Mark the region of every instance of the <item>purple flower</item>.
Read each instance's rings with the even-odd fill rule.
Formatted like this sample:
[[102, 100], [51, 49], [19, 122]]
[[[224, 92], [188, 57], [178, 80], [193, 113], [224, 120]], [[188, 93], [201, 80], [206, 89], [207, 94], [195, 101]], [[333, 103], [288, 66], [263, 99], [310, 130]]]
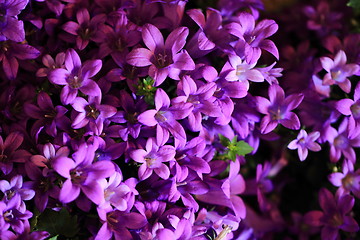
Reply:
[[169, 137], [169, 132], [174, 136], [175, 140], [179, 142], [182, 146], [186, 141], [186, 134], [184, 129], [182, 125], [176, 120], [183, 119], [189, 115], [192, 109], [192, 104], [190, 103], [180, 104], [170, 107], [170, 100], [169, 98], [163, 89], [159, 88], [156, 92], [155, 97], [155, 109], [145, 111], [138, 116], [138, 121], [146, 126], [156, 126], [156, 139], [157, 145], [164, 145], [168, 141]]
[[47, 77], [49, 72], [56, 68], [63, 68], [64, 66], [65, 57], [65, 53], [61, 52], [56, 55], [55, 59], [54, 59], [48, 54], [44, 55], [42, 59], [42, 61], [46, 68], [41, 68], [37, 70], [36, 75], [36, 76], [41, 77]]
[[2, 67], [4, 71], [7, 78], [11, 80], [14, 80], [17, 76], [18, 71], [19, 67], [19, 63], [18, 60], [26, 60], [35, 59], [40, 55], [40, 51], [39, 51], [35, 48], [27, 44], [12, 42], [14, 41], [0, 41], [0, 62], [2, 62]]
[[90, 145], [82, 144], [76, 152], [72, 155], [72, 159], [65, 157], [61, 157], [56, 159], [53, 164], [54, 170], [66, 179], [62, 186], [59, 196], [59, 200], [64, 203], [68, 203], [76, 199], [79, 195], [81, 190], [94, 204], [100, 204], [104, 199], [104, 189], [100, 186], [99, 180], [109, 177], [115, 172], [113, 163], [109, 161], [100, 161], [93, 163], [94, 155], [95, 154], [94, 147]]
[[33, 117], [31, 118], [37, 119], [33, 125], [32, 129], [33, 135], [38, 135], [44, 128], [46, 133], [53, 137], [57, 135], [58, 130], [57, 127], [61, 126], [61, 122], [63, 121], [65, 113], [68, 111], [65, 107], [59, 105], [54, 107], [51, 99], [49, 95], [44, 92], [40, 92], [37, 97], [37, 105], [29, 103], [24, 103], [24, 110], [28, 116]]
[[100, 70], [102, 66], [101, 60], [88, 60], [82, 65], [79, 55], [72, 49], [68, 49], [65, 54], [65, 69], [61, 68], [55, 69], [48, 74], [48, 77], [51, 83], [59, 85], [64, 85], [62, 90], [60, 96], [62, 103], [66, 105], [73, 103], [76, 97], [79, 89], [83, 93], [90, 96], [101, 96], [101, 91], [99, 87], [96, 82], [90, 79], [92, 77], [96, 75]]
[[294, 149], [298, 149], [298, 154], [299, 158], [301, 161], [305, 160], [308, 154], [308, 150], [315, 151], [321, 151], [321, 147], [318, 143], [314, 142], [319, 138], [320, 134], [319, 132], [313, 132], [308, 135], [306, 131], [302, 129], [299, 133], [296, 139], [292, 141], [288, 144], [288, 148], [294, 150]]
[[307, 221], [313, 226], [322, 226], [321, 235], [322, 239], [326, 239], [333, 240], [337, 239], [339, 235], [339, 230], [342, 230], [346, 232], [357, 232], [359, 228], [358, 224], [350, 214], [355, 202], [353, 196], [346, 194], [340, 195], [336, 193], [335, 198], [329, 190], [322, 188], [319, 193], [319, 200], [320, 206], [323, 211], [312, 211], [306, 214], [306, 216], [309, 220]]
[[351, 129], [354, 129], [360, 126], [360, 84], [357, 84], [357, 85], [354, 91], [354, 100], [347, 98], [342, 99], [335, 103], [335, 108], [342, 114], [348, 116], [350, 116], [349, 123]]
[[259, 22], [255, 25], [255, 19], [253, 15], [248, 13], [242, 13], [238, 15], [237, 22], [230, 23], [227, 27], [232, 34], [239, 38], [239, 39], [235, 46], [235, 50], [240, 57], [244, 57], [247, 63], [251, 64], [257, 62], [261, 55], [261, 49], [265, 50], [272, 54], [275, 58], [279, 59], [279, 53], [273, 41], [266, 39], [272, 35], [278, 30], [278, 26], [274, 20], [268, 20], [266, 19]]
[[161, 33], [158, 28], [150, 24], [143, 25], [142, 34], [143, 41], [148, 48], [137, 48], [132, 50], [127, 56], [127, 62], [132, 65], [138, 67], [143, 67], [150, 66], [149, 71], [149, 76], [155, 80], [155, 86], [158, 86], [169, 76], [174, 79], [180, 79], [178, 77], [180, 70], [195, 70], [195, 65], [193, 61], [186, 51], [181, 49], [184, 47], [189, 30], [185, 27], [181, 27], [176, 29], [170, 33], [165, 42]]
[[62, 27], [65, 31], [71, 34], [76, 36], [76, 45], [79, 50], [83, 50], [89, 43], [90, 40], [98, 42], [102, 39], [102, 34], [99, 30], [105, 22], [106, 18], [106, 14], [99, 14], [90, 19], [90, 15], [87, 9], [84, 8], [77, 11], [76, 16], [78, 23], [71, 21], [65, 23]]
[[4, 195], [3, 199], [1, 200], [5, 202], [5, 203], [9, 202], [12, 198], [19, 196], [19, 200], [21, 201], [21, 207], [26, 210], [25, 205], [22, 201], [27, 200], [29, 200], [33, 198], [35, 194], [34, 190], [30, 189], [23, 188], [23, 177], [19, 175], [15, 175], [9, 182], [5, 180], [1, 180], [0, 183], [0, 190]]
[[269, 100], [263, 97], [256, 97], [257, 107], [258, 111], [263, 114], [267, 114], [262, 118], [260, 125], [261, 131], [264, 134], [271, 132], [279, 123], [285, 127], [291, 129], [300, 129], [300, 123], [299, 119], [295, 113], [290, 111], [294, 109], [299, 106], [299, 105], [303, 99], [303, 94], [294, 94], [290, 95], [285, 98], [285, 94], [283, 89], [278, 85], [274, 84], [269, 87], [268, 93], [269, 95]]
[[347, 60], [346, 55], [344, 51], [340, 50], [335, 56], [333, 61], [330, 57], [324, 57], [320, 58], [321, 63], [322, 67], [327, 71], [323, 79], [323, 85], [331, 85], [335, 84], [339, 86], [344, 92], [349, 93], [351, 89], [351, 83], [348, 77], [352, 76], [358, 72], [360, 68], [358, 64], [346, 64]]
[[24, 222], [28, 221], [28, 219], [32, 217], [33, 214], [29, 211], [25, 209], [20, 209], [19, 207], [20, 203], [19, 198], [15, 197], [11, 199], [8, 203], [0, 202], [0, 227], [1, 231], [5, 231], [9, 229], [11, 227], [14, 231], [19, 233], [23, 232], [25, 223]]
[[108, 25], [103, 26], [100, 30], [104, 36], [100, 43], [99, 48], [99, 57], [102, 58], [110, 54], [112, 58], [119, 66], [123, 66], [126, 62], [126, 56], [129, 52], [129, 47], [132, 47], [139, 43], [141, 39], [141, 33], [136, 30], [132, 30], [129, 26], [127, 17], [125, 13], [121, 13], [121, 14], [113, 27], [107, 26]]
[[89, 100], [87, 102], [84, 98], [78, 97], [75, 98], [71, 106], [79, 113], [73, 121], [72, 126], [75, 130], [83, 127], [89, 124], [90, 129], [94, 134], [99, 135], [102, 133], [104, 120], [113, 116], [117, 111], [115, 107], [109, 105], [101, 104], [100, 103], [101, 100], [100, 97], [95, 97], [89, 96]]
[[221, 115], [221, 111], [219, 107], [216, 103], [216, 98], [213, 96], [217, 88], [216, 84], [214, 82], [203, 84], [199, 82], [199, 88], [193, 79], [188, 76], [184, 76], [177, 86], [178, 97], [172, 99], [172, 104], [185, 103], [192, 103], [192, 110], [187, 117], [189, 125], [190, 130], [195, 131], [200, 131], [202, 127], [201, 122], [204, 115], [211, 117], [218, 117]]
[[17, 42], [21, 42], [25, 40], [25, 35], [24, 26], [22, 21], [18, 20], [17, 15], [25, 8], [28, 3], [28, 0], [3, 0], [0, 5], [1, 18], [0, 23], [0, 41], [11, 40]]
[[227, 52], [231, 52], [230, 40], [230, 36], [226, 29], [222, 27], [222, 17], [219, 11], [215, 9], [209, 8], [206, 11], [206, 20], [204, 15], [200, 9], [192, 9], [187, 11], [187, 13], [195, 22], [200, 28], [190, 40], [186, 47], [192, 57], [197, 58], [201, 57], [207, 54], [217, 48], [223, 51]]
[[106, 211], [98, 208], [99, 218], [104, 222], [102, 226], [96, 235], [94, 240], [110, 240], [113, 236], [117, 239], [128, 240], [132, 240], [133, 238], [131, 234], [128, 229], [139, 229], [146, 225], [147, 222], [145, 217], [138, 213], [132, 212], [128, 213], [126, 212], [122, 212], [118, 210]]
[[18, 132], [11, 132], [6, 138], [4, 142], [3, 139], [0, 135], [0, 168], [2, 172], [6, 175], [8, 175], [13, 169], [13, 163], [16, 162], [25, 162], [27, 157], [30, 155], [27, 151], [22, 149], [18, 149], [22, 143], [23, 141], [23, 136]]
[[170, 174], [169, 168], [163, 163], [169, 161], [174, 160], [175, 154], [175, 149], [173, 146], [167, 145], [162, 146], [158, 146], [153, 138], [149, 138], [146, 143], [145, 149], [137, 149], [130, 152], [130, 157], [135, 161], [142, 164], [139, 169], [138, 172], [140, 180], [143, 180], [147, 178], [154, 172], [160, 177], [164, 179], [168, 179]]
[[360, 136], [359, 132], [352, 133], [352, 128], [351, 130], [346, 117], [341, 123], [338, 130], [331, 128], [328, 134], [328, 141], [330, 145], [330, 160], [333, 162], [337, 162], [340, 158], [342, 154], [349, 160], [354, 163], [356, 162], [356, 154], [353, 147], [360, 147]]
[[241, 82], [249, 88], [249, 80], [255, 82], [262, 82], [264, 81], [264, 77], [261, 72], [257, 69], [253, 69], [257, 63], [257, 62], [251, 63], [253, 64], [249, 64], [245, 61], [242, 61], [242, 60], [239, 56], [235, 55], [229, 55], [229, 60], [224, 66], [222, 70], [226, 75], [225, 79], [228, 81], [237, 81]]
[[360, 198], [360, 168], [355, 171], [354, 170], [354, 166], [352, 162], [348, 160], [345, 160], [342, 165], [342, 172], [337, 172], [331, 173], [328, 177], [329, 180], [334, 186], [339, 187], [338, 191], [342, 191], [342, 192], [347, 194], [351, 192], [358, 198]]

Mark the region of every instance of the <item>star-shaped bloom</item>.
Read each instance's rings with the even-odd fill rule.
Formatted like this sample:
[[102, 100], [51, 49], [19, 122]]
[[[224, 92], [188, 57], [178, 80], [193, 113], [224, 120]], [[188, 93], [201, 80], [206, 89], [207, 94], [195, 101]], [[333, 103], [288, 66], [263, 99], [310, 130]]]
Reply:
[[70, 49], [65, 52], [65, 69], [61, 68], [55, 69], [48, 74], [48, 77], [51, 83], [59, 85], [64, 85], [62, 90], [60, 96], [62, 103], [66, 105], [73, 103], [77, 95], [79, 90], [83, 93], [90, 96], [101, 96], [101, 91], [97, 83], [90, 78], [96, 75], [100, 70], [102, 66], [102, 61], [98, 59], [94, 60], [89, 60], [82, 64], [79, 56], [75, 50]]
[[300, 128], [300, 122], [298, 116], [294, 113], [290, 111], [294, 109], [299, 106], [303, 99], [303, 94], [292, 94], [286, 97], [283, 89], [277, 84], [274, 84], [269, 87], [268, 93], [269, 95], [269, 100], [265, 98], [260, 96], [256, 97], [257, 107], [259, 112], [266, 115], [262, 119], [260, 124], [261, 132], [264, 134], [271, 132], [279, 123], [285, 127], [291, 129], [295, 129], [295, 130]]
[[169, 76], [174, 79], [178, 79], [178, 77], [180, 70], [195, 70], [195, 63], [186, 51], [181, 49], [184, 47], [189, 30], [185, 27], [180, 27], [172, 31], [167, 38], [165, 42], [161, 32], [158, 28], [150, 24], [144, 24], [142, 31], [142, 37], [147, 48], [137, 48], [132, 50], [127, 56], [127, 62], [131, 65], [138, 67], [143, 67], [150, 66], [149, 71], [149, 76], [155, 80], [155, 86], [159, 85]]
[[167, 145], [162, 146], [158, 146], [153, 138], [149, 138], [146, 143], [145, 149], [136, 149], [130, 153], [130, 157], [137, 162], [142, 164], [139, 169], [139, 177], [141, 181], [147, 178], [151, 175], [153, 171], [161, 178], [166, 179], [169, 177], [170, 173], [169, 168], [163, 163], [173, 160], [175, 156], [175, 149], [173, 146]]
[[288, 144], [288, 148], [293, 150], [296, 149], [298, 150], [298, 154], [299, 158], [301, 161], [305, 160], [308, 154], [308, 150], [315, 151], [321, 151], [321, 147], [318, 143], [314, 142], [319, 138], [320, 134], [318, 131], [307, 134], [306, 130], [301, 129], [296, 139], [292, 141]]
[[334, 60], [328, 57], [324, 57], [320, 58], [321, 63], [322, 67], [327, 71], [323, 79], [323, 85], [338, 85], [344, 92], [349, 93], [351, 89], [351, 83], [348, 77], [352, 76], [358, 72], [360, 68], [358, 64], [346, 64], [347, 60], [346, 54], [342, 49], [335, 55]]

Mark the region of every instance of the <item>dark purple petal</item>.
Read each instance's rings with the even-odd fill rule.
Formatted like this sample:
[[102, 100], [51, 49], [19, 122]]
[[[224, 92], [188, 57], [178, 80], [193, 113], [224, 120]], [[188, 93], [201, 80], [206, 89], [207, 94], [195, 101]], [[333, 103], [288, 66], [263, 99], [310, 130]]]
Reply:
[[62, 26], [62, 29], [69, 33], [73, 35], [77, 35], [78, 29], [79, 31], [80, 25], [78, 23], [71, 21], [67, 22]]

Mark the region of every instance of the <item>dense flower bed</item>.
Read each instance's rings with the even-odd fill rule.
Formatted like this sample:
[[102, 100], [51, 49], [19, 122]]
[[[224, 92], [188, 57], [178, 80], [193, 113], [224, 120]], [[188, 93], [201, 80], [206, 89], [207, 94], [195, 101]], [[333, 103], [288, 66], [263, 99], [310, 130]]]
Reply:
[[97, 240], [120, 239], [158, 240], [184, 239], [357, 239], [359, 227], [360, 170], [358, 160], [360, 141], [360, 67], [359, 1], [278, 1], [242, 0], [203, 1], [197, 0], [2, 0], [0, 6], [0, 239], [93, 239]]

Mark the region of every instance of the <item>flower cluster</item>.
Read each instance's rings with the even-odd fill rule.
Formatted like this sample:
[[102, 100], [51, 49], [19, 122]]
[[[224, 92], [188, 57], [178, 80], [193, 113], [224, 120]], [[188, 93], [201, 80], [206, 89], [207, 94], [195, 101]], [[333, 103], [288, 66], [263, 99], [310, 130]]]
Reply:
[[357, 158], [360, 141], [360, 77], [360, 35], [340, 26], [349, 26], [355, 13], [342, 0], [332, 4], [324, 0], [291, 6], [280, 15], [262, 17], [266, 5], [260, 0], [229, 0], [211, 1], [212, 6], [204, 6], [203, 1], [167, 0], [50, 0], [5, 0], [0, 5], [0, 217], [0, 239], [129, 239], [149, 240], [154, 239], [271, 239], [292, 237], [299, 234], [303, 240], [318, 233], [323, 239], [336, 239], [341, 236], [354, 237], [359, 229], [355, 203], [360, 196], [360, 175]]

